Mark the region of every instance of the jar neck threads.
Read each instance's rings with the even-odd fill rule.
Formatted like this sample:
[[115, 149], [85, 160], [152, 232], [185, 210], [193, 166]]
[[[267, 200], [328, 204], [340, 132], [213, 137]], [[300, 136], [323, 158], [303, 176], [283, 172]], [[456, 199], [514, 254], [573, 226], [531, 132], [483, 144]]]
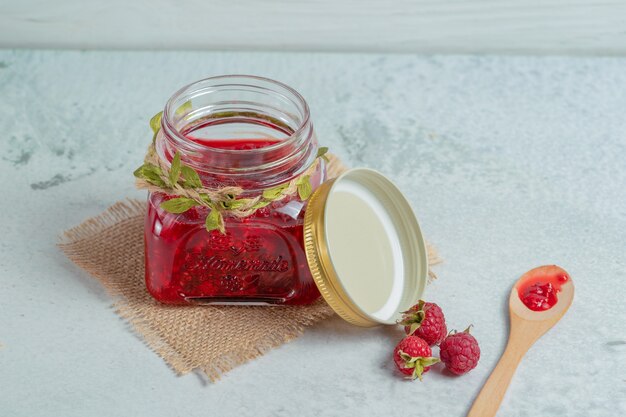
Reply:
[[[314, 162], [317, 152], [317, 142], [310, 119], [308, 105], [299, 93], [284, 84], [261, 77], [232, 75], [208, 78], [183, 87], [170, 98], [165, 107], [156, 144], [157, 153], [164, 161], [170, 161], [176, 152], [180, 153], [182, 162], [197, 170], [203, 180], [225, 184], [235, 184], [248, 188], [260, 189], [269, 188], [288, 181], [304, 172]], [[223, 148], [223, 143], [262, 143], [262, 145], [239, 149]]]

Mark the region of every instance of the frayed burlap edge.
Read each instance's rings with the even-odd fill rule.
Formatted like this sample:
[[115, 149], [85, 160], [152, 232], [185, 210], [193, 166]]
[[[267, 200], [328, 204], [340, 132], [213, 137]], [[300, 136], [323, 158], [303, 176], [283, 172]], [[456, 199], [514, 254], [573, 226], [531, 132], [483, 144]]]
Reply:
[[[117, 202], [102, 213], [85, 221], [79, 225], [64, 232], [58, 244], [59, 247], [71, 261], [97, 279], [111, 296], [116, 300], [113, 304], [115, 312], [130, 323], [136, 333], [140, 335], [145, 345], [160, 356], [175, 371], [179, 374], [183, 374], [192, 370], [187, 362], [181, 355], [164, 342], [162, 338], [151, 328], [149, 321], [145, 318], [142, 309], [135, 307], [129, 300], [129, 294], [125, 291], [127, 287], [115, 279], [111, 275], [100, 272], [99, 265], [93, 262], [93, 258], [88, 252], [75, 247], [82, 242], [91, 239], [100, 234], [107, 234], [108, 229], [114, 226], [122, 226], [126, 223], [130, 224], [136, 221], [137, 217], [145, 216], [146, 204], [143, 200], [129, 200]], [[219, 378], [219, 371], [206, 372], [211, 381]]]

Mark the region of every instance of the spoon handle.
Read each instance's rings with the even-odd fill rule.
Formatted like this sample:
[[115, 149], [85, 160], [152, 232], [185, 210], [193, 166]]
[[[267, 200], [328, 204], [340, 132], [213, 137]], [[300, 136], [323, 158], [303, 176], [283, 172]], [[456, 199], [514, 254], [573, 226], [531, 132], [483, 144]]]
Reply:
[[510, 340], [498, 363], [475, 400], [472, 407], [466, 417], [491, 417], [495, 416], [517, 367], [527, 349], [521, 348], [519, 344], [513, 343]]

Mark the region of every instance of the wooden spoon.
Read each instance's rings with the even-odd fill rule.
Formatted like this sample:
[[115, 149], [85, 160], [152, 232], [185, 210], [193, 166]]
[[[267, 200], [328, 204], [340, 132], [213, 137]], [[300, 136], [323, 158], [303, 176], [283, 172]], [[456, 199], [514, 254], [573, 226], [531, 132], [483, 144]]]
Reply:
[[[491, 417], [495, 416], [515, 371], [522, 358], [533, 343], [537, 340], [558, 322], [568, 309], [574, 298], [574, 286], [571, 279], [565, 270], [555, 265], [537, 267], [525, 273], [514, 285], [509, 298], [510, 329], [508, 342], [504, 352], [495, 368], [477, 397], [467, 416], [472, 417]], [[519, 286], [543, 276], [553, 277], [565, 275], [568, 281], [561, 285], [561, 289], [557, 296], [559, 301], [549, 309], [542, 311], [534, 311], [529, 308], [521, 301], [518, 291]]]

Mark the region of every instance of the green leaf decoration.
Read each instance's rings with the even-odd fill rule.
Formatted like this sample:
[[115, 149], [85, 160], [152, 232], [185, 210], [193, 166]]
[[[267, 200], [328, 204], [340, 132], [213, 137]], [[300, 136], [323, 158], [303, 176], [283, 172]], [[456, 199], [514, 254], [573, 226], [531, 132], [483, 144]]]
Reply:
[[231, 210], [236, 209], [242, 206], [244, 203], [239, 200], [231, 200], [229, 201], [224, 201], [220, 202], [221, 206], [225, 209], [227, 210]]
[[191, 100], [188, 100], [179, 107], [176, 111], [176, 115], [180, 116], [184, 116], [188, 111], [192, 109], [192, 104]]
[[236, 200], [240, 202], [241, 202], [241, 206], [246, 206], [250, 204], [253, 200], [254, 199], [248, 198], [244, 198]]
[[288, 184], [285, 184], [263, 191], [263, 197], [267, 200], [275, 200], [279, 198], [282, 194], [282, 193], [288, 186]]
[[133, 173], [133, 174], [136, 178], [141, 179], [147, 180], [146, 174], [147, 168], [148, 167], [144, 164], [136, 169]]
[[201, 188], [202, 184], [201, 180], [197, 172], [192, 168], [188, 166], [182, 165], [181, 168], [181, 172], [184, 179], [184, 188]]
[[214, 230], [219, 230], [223, 233], [225, 232], [223, 218], [220, 212], [216, 209], [212, 209], [206, 218], [205, 223], [206, 230], [210, 232]]
[[296, 183], [299, 196], [302, 201], [304, 201], [308, 199], [312, 193], [312, 186], [310, 182], [310, 175], [304, 175], [298, 179]]
[[258, 209], [263, 208], [267, 206], [272, 202], [268, 201], [264, 201], [262, 200], [251, 207], [254, 209]]
[[329, 162], [329, 160], [327, 156], [326, 155], [329, 149], [328, 147], [319, 147], [318, 149], [317, 156], [315, 157], [320, 158], [320, 157], [322, 158], [327, 162]]
[[194, 200], [186, 197], [178, 197], [165, 201], [160, 204], [160, 207], [167, 212], [177, 214], [182, 213], [188, 210], [198, 204]]
[[181, 170], [181, 160], [180, 153], [178, 152], [177, 151], [172, 160], [169, 175], [169, 179], [172, 186], [173, 187], [176, 185], [180, 176]]
[[161, 128], [161, 120], [163, 112], [161, 111], [155, 115], [151, 118], [149, 123], [152, 130], [155, 135]]
[[[148, 188], [151, 192], [155, 188], [145, 185], [147, 183], [170, 195], [171, 199], [161, 202], [160, 207], [165, 211], [175, 214], [183, 213], [195, 206], [202, 206], [211, 209], [205, 220], [206, 231], [218, 230], [225, 234], [225, 226], [224, 213], [231, 215], [228, 211], [234, 211], [237, 216], [248, 216], [256, 210], [266, 207], [273, 202], [286, 196], [287, 190], [290, 197], [296, 190], [300, 199], [304, 201], [310, 198], [313, 192], [310, 175], [302, 175], [295, 180], [263, 191], [261, 196], [256, 196], [252, 198], [237, 198], [240, 193], [223, 194], [217, 199], [222, 201], [213, 201], [209, 195], [212, 191], [205, 190], [200, 176], [196, 170], [182, 163], [180, 153], [176, 152], [172, 159], [169, 170], [163, 170], [157, 165], [150, 163], [145, 163], [133, 172], [134, 176], [143, 181], [137, 182], [138, 188]], [[154, 142], [161, 128], [163, 112], [159, 112], [151, 118], [149, 124], [154, 134], [153, 139], [153, 145], [149, 147], [145, 161], [159, 160], [155, 150]], [[424, 312], [417, 312], [417, 317], [403, 317], [401, 324], [410, 326], [413, 332], [416, 328], [415, 321], [423, 320]], [[411, 368], [429, 366], [420, 363], [421, 358], [412, 358], [404, 353], [405, 364]], [[176, 110], [176, 114], [184, 117], [192, 108], [192, 101], [187, 101]], [[317, 151], [317, 157], [327, 160], [328, 147], [320, 147]], [[179, 184], [186, 189], [192, 189], [195, 191], [185, 191], [180, 189]], [[214, 192], [223, 192], [227, 189], [218, 189]]]
[[156, 186], [161, 187], [167, 188], [167, 184], [165, 182], [161, 177], [163, 174], [160, 168], [154, 165], [150, 164], [144, 164], [134, 171], [133, 175], [137, 178], [142, 179]]
[[230, 210], [237, 209], [249, 204], [252, 200], [253, 199], [247, 199], [243, 199], [233, 200], [221, 202], [222, 207], [227, 210]]
[[203, 193], [199, 195], [203, 202], [210, 207], [214, 206], [212, 201], [208, 195]]

